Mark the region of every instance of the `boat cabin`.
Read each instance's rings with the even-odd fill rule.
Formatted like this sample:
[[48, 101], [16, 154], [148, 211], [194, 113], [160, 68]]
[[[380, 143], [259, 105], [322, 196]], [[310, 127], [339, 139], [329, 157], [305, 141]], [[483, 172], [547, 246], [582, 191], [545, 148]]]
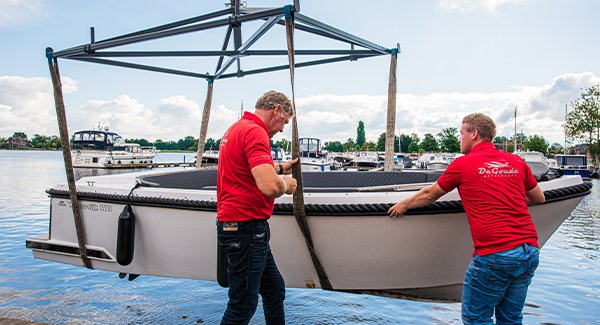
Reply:
[[76, 132], [73, 137], [74, 149], [79, 150], [99, 150], [103, 151], [108, 150], [125, 150], [124, 145], [125, 143], [123, 138], [114, 132], [99, 130], [88, 130]]
[[299, 138], [299, 145], [300, 157], [305, 157], [318, 158], [326, 156], [321, 150], [321, 146], [320, 139], [314, 138]]

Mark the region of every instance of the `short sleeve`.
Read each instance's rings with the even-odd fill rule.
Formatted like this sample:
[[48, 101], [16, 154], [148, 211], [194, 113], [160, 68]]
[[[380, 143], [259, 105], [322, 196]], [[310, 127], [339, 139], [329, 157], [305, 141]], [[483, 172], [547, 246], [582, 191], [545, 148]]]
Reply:
[[464, 156], [458, 158], [453, 161], [439, 178], [438, 177], [437, 183], [444, 192], [449, 192], [458, 187], [461, 177], [460, 172], [463, 160], [464, 160]]
[[244, 150], [250, 169], [251, 169], [262, 164], [267, 164], [274, 165], [270, 148], [270, 140], [264, 129], [260, 127], [253, 127], [244, 136]]

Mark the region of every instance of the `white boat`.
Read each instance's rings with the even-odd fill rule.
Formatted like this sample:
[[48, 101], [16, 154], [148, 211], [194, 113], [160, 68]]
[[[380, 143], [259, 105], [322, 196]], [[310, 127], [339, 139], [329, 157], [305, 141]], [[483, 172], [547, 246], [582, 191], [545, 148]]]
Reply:
[[588, 163], [587, 156], [578, 154], [559, 154], [555, 156], [557, 165], [555, 168], [556, 171], [562, 175], [578, 175], [587, 180], [591, 179], [591, 174], [588, 167]]
[[281, 148], [271, 148], [271, 156], [275, 163], [279, 163], [288, 160], [284, 150]]
[[528, 164], [531, 169], [533, 174], [537, 179], [544, 178], [554, 178], [558, 177], [558, 173], [550, 167], [547, 159], [541, 152], [531, 151], [518, 151], [514, 153], [519, 156]]
[[[473, 249], [467, 219], [456, 190], [447, 194], [431, 206], [411, 211], [402, 219], [392, 219], [385, 213], [392, 204], [415, 193], [420, 188], [436, 180], [441, 172], [424, 170], [408, 172], [373, 172], [303, 173], [305, 208], [315, 250], [334, 290], [444, 301], [460, 300], [461, 283]], [[216, 170], [185, 170], [158, 174], [142, 173], [90, 177], [79, 180], [77, 184], [88, 254], [94, 268], [133, 275], [140, 274], [217, 281], [217, 247], [215, 226], [216, 206]], [[272, 231], [271, 246], [287, 286], [299, 288], [321, 288], [320, 282], [304, 239], [293, 214], [291, 195], [276, 200], [273, 216], [270, 221]], [[48, 235], [27, 238], [26, 244], [36, 258], [82, 266], [67, 185], [58, 185], [46, 190], [50, 196], [50, 225]], [[578, 177], [565, 177], [539, 182], [546, 195], [546, 204], [529, 207], [539, 235], [539, 243], [544, 244], [590, 190], [592, 185]], [[128, 266], [117, 263], [117, 234], [119, 215], [125, 205], [127, 195], [138, 182], [142, 186], [134, 190], [130, 201], [135, 215], [135, 231], [132, 261]]]
[[314, 138], [299, 138], [299, 148], [301, 160], [301, 168], [303, 172], [321, 171], [322, 172], [334, 170], [334, 160], [328, 155], [326, 151], [322, 150], [320, 139]]
[[219, 151], [217, 150], [205, 150], [202, 156], [202, 164], [218, 164], [219, 155]]
[[104, 130], [88, 130], [76, 132], [73, 137], [73, 146], [72, 155], [73, 167], [84, 168], [125, 168], [148, 167], [153, 162], [156, 152], [155, 147], [143, 147], [135, 143], [126, 143], [123, 138], [114, 132], [109, 132], [106, 127]]
[[432, 170], [445, 170], [448, 166], [450, 162], [448, 161], [448, 157], [446, 154], [438, 153], [424, 153], [418, 160], [418, 165], [420, 168]]
[[363, 151], [359, 152], [357, 158], [354, 159], [354, 166], [360, 170], [368, 170], [373, 169], [380, 168], [384, 166], [384, 160], [381, 158], [379, 153], [374, 151]]
[[396, 170], [401, 170], [405, 168], [405, 155], [401, 153], [394, 153], [392, 158], [393, 162], [393, 169]]

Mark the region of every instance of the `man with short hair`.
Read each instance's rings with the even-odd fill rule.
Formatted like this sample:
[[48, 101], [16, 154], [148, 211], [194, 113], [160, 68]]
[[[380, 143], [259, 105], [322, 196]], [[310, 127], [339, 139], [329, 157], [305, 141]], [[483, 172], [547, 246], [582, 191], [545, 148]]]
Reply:
[[229, 302], [220, 324], [248, 324], [255, 312], [258, 302], [258, 294], [262, 296], [266, 324], [285, 324], [285, 319], [283, 302], [285, 298], [285, 284], [276, 264], [269, 245], [270, 233], [268, 221], [273, 211], [274, 199], [285, 194], [294, 194], [297, 184], [294, 178], [277, 176], [291, 173], [291, 166], [299, 160], [280, 163], [275, 167], [271, 154], [270, 140], [276, 133], [281, 132], [293, 114], [291, 103], [284, 94], [274, 91], [268, 91], [257, 101], [254, 113], [245, 112], [242, 118], [231, 126], [222, 137], [219, 148], [219, 157], [217, 177], [217, 232], [219, 244], [226, 252], [228, 264], [227, 270]]
[[529, 167], [519, 156], [496, 149], [492, 142], [497, 132], [492, 118], [480, 113], [474, 113], [464, 117], [460, 131], [460, 145], [463, 156], [456, 158], [434, 184], [422, 189], [414, 195], [395, 204], [388, 211], [391, 217], [400, 217], [409, 209], [426, 206], [434, 202], [445, 194], [457, 188], [468, 219], [475, 250], [464, 279], [462, 297], [462, 319], [464, 324], [493, 324], [492, 317], [494, 313], [498, 324], [522, 324], [522, 311], [526, 297], [528, 287], [539, 262], [539, 251], [537, 232], [526, 206], [545, 202], [545, 198]]

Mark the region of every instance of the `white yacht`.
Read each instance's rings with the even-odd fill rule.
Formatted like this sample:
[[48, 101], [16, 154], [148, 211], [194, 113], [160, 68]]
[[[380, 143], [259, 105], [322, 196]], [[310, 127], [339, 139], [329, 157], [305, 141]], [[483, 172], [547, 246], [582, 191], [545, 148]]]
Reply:
[[122, 137], [115, 133], [108, 131], [108, 128], [96, 130], [87, 130], [76, 132], [73, 137], [73, 148], [72, 152], [73, 162], [73, 167], [84, 168], [124, 168], [147, 167], [152, 164], [156, 153], [155, 147], [143, 147], [135, 143], [126, 143]]
[[328, 154], [326, 151], [322, 150], [320, 139], [314, 138], [299, 138], [299, 146], [301, 161], [302, 172], [320, 171], [323, 172], [334, 170], [334, 161]]

